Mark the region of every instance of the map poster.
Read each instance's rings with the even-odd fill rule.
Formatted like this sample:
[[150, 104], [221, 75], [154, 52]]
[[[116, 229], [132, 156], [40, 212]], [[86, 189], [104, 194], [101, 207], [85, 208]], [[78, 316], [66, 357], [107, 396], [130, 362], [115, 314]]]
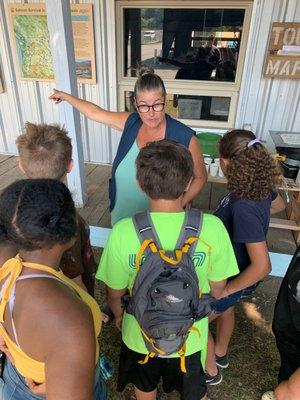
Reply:
[[[15, 58], [19, 66], [20, 76], [21, 80], [48, 81], [54, 80], [54, 73], [50, 42], [50, 37], [47, 23], [46, 8], [45, 4], [31, 3], [25, 4], [9, 4], [11, 20], [11, 32], [16, 54]], [[71, 4], [71, 13], [77, 78], [79, 83], [96, 84], [94, 38], [92, 4]]]

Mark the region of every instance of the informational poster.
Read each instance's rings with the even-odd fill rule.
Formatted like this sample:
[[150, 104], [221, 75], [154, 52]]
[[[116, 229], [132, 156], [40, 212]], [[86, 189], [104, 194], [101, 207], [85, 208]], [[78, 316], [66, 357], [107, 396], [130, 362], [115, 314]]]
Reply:
[[178, 97], [178, 118], [189, 119], [201, 119], [202, 100]]
[[[20, 77], [22, 80], [47, 81], [53, 81], [54, 75], [49, 32], [47, 23], [46, 8], [45, 4], [28, 3], [26, 4], [9, 4], [11, 20], [11, 35], [14, 41], [15, 57], [19, 65]], [[77, 77], [79, 82], [93, 84], [97, 83], [96, 82], [94, 41], [93, 18], [93, 13], [92, 4], [71, 4], [71, 12]]]
[[300, 23], [275, 23], [273, 23], [270, 38], [264, 71], [264, 77], [285, 78], [300, 79]]
[[232, 100], [228, 97], [212, 97], [211, 101], [210, 114], [216, 116], [228, 117], [230, 108], [230, 100]]

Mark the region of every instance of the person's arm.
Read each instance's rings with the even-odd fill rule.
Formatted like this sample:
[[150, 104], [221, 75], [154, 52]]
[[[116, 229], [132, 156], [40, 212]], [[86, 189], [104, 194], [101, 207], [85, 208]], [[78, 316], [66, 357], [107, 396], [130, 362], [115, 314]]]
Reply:
[[48, 99], [54, 100], [56, 104], [65, 101], [75, 108], [81, 113], [85, 115], [88, 118], [93, 120], [104, 124], [116, 130], [122, 131], [124, 129], [125, 123], [127, 119], [130, 114], [129, 112], [114, 112], [108, 111], [102, 108], [91, 102], [80, 99], [65, 92], [54, 89], [54, 93]]
[[211, 295], [217, 299], [219, 299], [222, 295], [226, 286], [227, 282], [227, 279], [223, 279], [225, 280], [217, 281], [219, 282], [209, 281], [209, 283], [211, 290]]
[[9, 359], [12, 364], [14, 364], [14, 360], [10, 352], [2, 335], [0, 335], [0, 351], [3, 353], [5, 353], [6, 357]]
[[106, 286], [107, 303], [113, 313], [115, 317], [115, 323], [118, 329], [121, 329], [122, 320], [124, 311], [124, 309], [122, 306], [121, 300], [123, 295], [127, 293], [127, 288], [122, 289], [120, 290], [116, 290]]
[[74, 282], [84, 290], [87, 292], [87, 289], [82, 280], [82, 275], [80, 275], [72, 279]]
[[276, 198], [272, 201], [270, 211], [271, 214], [274, 214], [282, 211], [285, 210], [286, 206], [284, 201], [282, 197], [281, 197], [279, 193]]
[[[39, 291], [44, 294], [37, 303], [25, 298], [25, 309], [31, 309], [19, 324], [16, 318], [19, 339], [22, 349], [31, 357], [45, 363], [45, 385], [32, 387], [32, 391], [36, 392], [46, 387], [46, 400], [93, 400], [94, 379], [96, 358], [96, 344], [94, 324], [90, 310], [78, 297], [75, 293], [71, 292], [53, 282], [50, 287], [49, 282], [41, 282]], [[16, 316], [18, 316], [19, 312], [17, 303]]]
[[[85, 312], [84, 318], [81, 312], [76, 321], [70, 318], [66, 318], [66, 322], [62, 323], [58, 332], [59, 338], [49, 340], [47, 347], [45, 361], [46, 387], [47, 400], [55, 400], [59, 399], [64, 400], [92, 400], [93, 398], [96, 347], [94, 329], [92, 317], [89, 312]], [[59, 329], [58, 324], [55, 329]], [[54, 330], [52, 325], [51, 331]]]
[[250, 260], [250, 265], [233, 280], [229, 281], [223, 293], [222, 297], [225, 297], [233, 293], [244, 289], [256, 283], [262, 279], [270, 273], [271, 269], [271, 265], [269, 257], [267, 245], [265, 241], [255, 243], [246, 243], [247, 250]]
[[207, 180], [207, 174], [203, 158], [202, 152], [199, 146], [198, 141], [194, 135], [191, 139], [189, 147], [190, 152], [191, 152], [194, 164], [193, 179], [189, 188], [183, 197], [183, 205], [184, 207], [196, 197], [203, 187]]
[[277, 400], [298, 400], [300, 397], [300, 368], [298, 368], [290, 377], [288, 380], [284, 381], [281, 382], [274, 391]]

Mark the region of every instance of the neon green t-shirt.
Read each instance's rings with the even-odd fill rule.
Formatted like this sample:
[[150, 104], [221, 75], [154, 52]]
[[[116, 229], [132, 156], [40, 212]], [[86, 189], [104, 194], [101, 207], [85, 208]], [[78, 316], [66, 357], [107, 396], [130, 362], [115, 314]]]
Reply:
[[[204, 213], [202, 229], [193, 257], [195, 267], [199, 281], [201, 293], [210, 293], [209, 281], [217, 282], [239, 273], [239, 271], [229, 236], [222, 222], [215, 216]], [[140, 243], [131, 218], [127, 218], [118, 222], [113, 228], [101, 258], [96, 276], [96, 278], [103, 281], [109, 287], [117, 290], [132, 288], [136, 274], [136, 267], [135, 262], [137, 253], [140, 248]], [[150, 214], [155, 228], [160, 239], [163, 249], [168, 250], [174, 250], [184, 219], [185, 212], [170, 213], [158, 212], [151, 212]], [[135, 318], [125, 312], [122, 325], [122, 339], [128, 348], [143, 355], [148, 353], [139, 327]], [[207, 347], [208, 318], [204, 318], [196, 322], [193, 327], [197, 327], [200, 333], [200, 339], [196, 332], [191, 331], [186, 342], [186, 357]], [[207, 254], [210, 246], [212, 255]], [[178, 357], [177, 352], [171, 356]]]

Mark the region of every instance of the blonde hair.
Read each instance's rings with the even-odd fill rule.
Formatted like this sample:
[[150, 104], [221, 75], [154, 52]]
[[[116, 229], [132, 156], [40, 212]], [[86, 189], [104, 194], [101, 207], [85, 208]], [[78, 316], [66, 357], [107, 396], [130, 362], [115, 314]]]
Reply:
[[23, 133], [17, 138], [16, 142], [20, 158], [26, 174], [28, 178], [36, 179], [37, 178], [62, 179], [68, 171], [68, 166], [72, 158], [72, 146], [71, 141], [66, 130], [55, 124], [51, 125], [43, 124], [35, 124], [27, 122], [25, 125]]

